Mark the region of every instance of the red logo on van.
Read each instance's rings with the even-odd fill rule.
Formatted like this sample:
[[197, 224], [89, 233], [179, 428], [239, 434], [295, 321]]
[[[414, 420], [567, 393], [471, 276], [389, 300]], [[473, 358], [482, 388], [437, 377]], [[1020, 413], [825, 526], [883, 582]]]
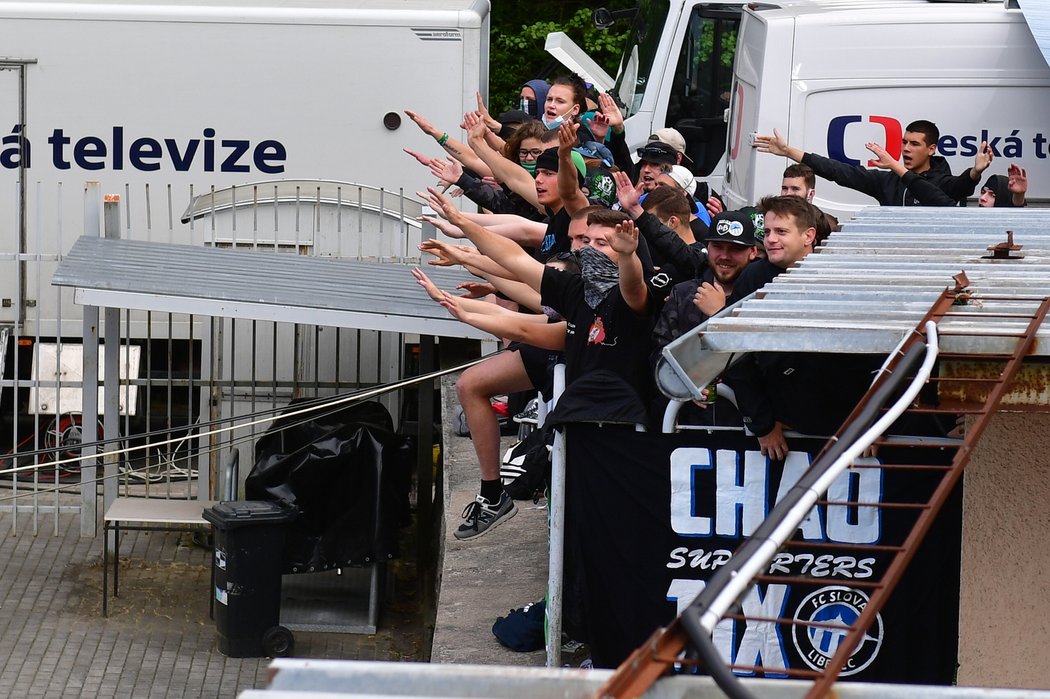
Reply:
[[[896, 118], [885, 116], [873, 116], [863, 117], [859, 115], [844, 115], [833, 118], [829, 124], [827, 136], [827, 151], [830, 158], [852, 165], [860, 165], [861, 161], [846, 156], [845, 147], [846, 127], [851, 124], [866, 121], [882, 125], [886, 134], [882, 144], [892, 159], [899, 159], [901, 152], [903, 131], [900, 123]], [[876, 165], [876, 160], [867, 160], [867, 166], [872, 168]]]

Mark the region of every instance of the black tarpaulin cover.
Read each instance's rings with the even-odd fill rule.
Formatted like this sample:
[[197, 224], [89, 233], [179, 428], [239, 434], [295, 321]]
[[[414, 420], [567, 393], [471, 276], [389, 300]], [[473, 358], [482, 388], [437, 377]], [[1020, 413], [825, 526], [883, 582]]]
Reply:
[[378, 402], [360, 402], [332, 412], [279, 417], [257, 442], [254, 466], [246, 481], [247, 500], [276, 500], [297, 506], [301, 514], [289, 527], [284, 553], [285, 572], [309, 572], [394, 558], [399, 554], [397, 542], [398, 526], [407, 521], [409, 479], [414, 452], [408, 439], [395, 433], [389, 412]]

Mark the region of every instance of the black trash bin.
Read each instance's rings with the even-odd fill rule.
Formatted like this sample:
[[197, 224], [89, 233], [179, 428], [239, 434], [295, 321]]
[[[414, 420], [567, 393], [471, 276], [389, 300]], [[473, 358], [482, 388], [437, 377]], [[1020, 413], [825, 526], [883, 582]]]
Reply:
[[214, 573], [215, 615], [219, 652], [230, 657], [278, 657], [292, 654], [294, 640], [290, 631], [279, 625], [281, 596], [282, 553], [287, 525], [297, 517], [297, 509], [272, 501], [236, 501], [219, 503], [203, 511], [203, 518], [214, 525]]

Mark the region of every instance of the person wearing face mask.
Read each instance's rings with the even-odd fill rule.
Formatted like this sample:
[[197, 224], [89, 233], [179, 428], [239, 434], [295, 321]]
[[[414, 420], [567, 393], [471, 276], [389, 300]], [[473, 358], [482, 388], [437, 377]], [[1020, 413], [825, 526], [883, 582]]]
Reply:
[[527, 82], [521, 87], [519, 99], [519, 109], [528, 114], [535, 119], [539, 118], [544, 107], [550, 85], [545, 80], [539, 79], [535, 79]]
[[[554, 79], [548, 91], [540, 119], [549, 130], [554, 130], [560, 127], [562, 123], [575, 122], [586, 110], [586, 87], [582, 80], [574, 75], [569, 76], [560, 76]], [[594, 140], [592, 137], [586, 140]]]

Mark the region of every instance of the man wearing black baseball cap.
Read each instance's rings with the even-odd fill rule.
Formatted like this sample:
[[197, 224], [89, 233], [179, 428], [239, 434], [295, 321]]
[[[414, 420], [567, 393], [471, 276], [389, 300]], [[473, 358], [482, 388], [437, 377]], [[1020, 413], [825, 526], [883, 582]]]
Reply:
[[657, 186], [657, 179], [662, 173], [669, 172], [672, 166], [677, 163], [678, 154], [674, 147], [661, 141], [651, 141], [637, 151], [639, 161], [637, 182], [645, 193], [651, 191]]
[[696, 295], [705, 288], [717, 284], [727, 296], [731, 295], [736, 280], [752, 261], [756, 259], [758, 242], [755, 235], [755, 228], [750, 216], [740, 211], [728, 211], [720, 214], [713, 219], [708, 231], [702, 238], [707, 250], [707, 266], [698, 278], [679, 283], [673, 287], [654, 329], [654, 347], [653, 360], [658, 359], [662, 348], [673, 340], [706, 320], [709, 316], [695, 302]]

